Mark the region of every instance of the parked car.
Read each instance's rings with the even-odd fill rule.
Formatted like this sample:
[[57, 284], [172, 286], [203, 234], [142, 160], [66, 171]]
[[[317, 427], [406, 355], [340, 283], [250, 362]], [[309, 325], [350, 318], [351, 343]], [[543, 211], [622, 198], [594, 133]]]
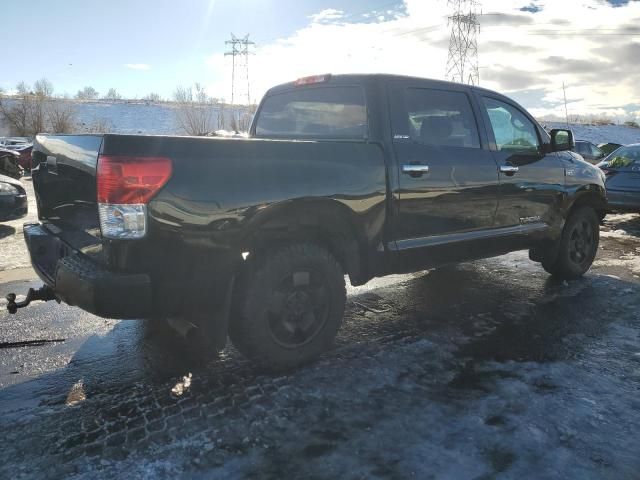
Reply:
[[590, 163], [595, 164], [599, 163], [605, 156], [605, 154], [602, 150], [592, 143], [588, 141], [580, 140], [575, 140], [575, 148], [572, 150], [580, 154], [584, 159]]
[[198, 328], [195, 338], [211, 340], [214, 349], [223, 347], [228, 335], [240, 351], [260, 364], [278, 368], [292, 367], [310, 361], [328, 348], [340, 327], [345, 306], [345, 273], [353, 285], [362, 285], [374, 277], [408, 272], [525, 249], [551, 274], [564, 279], [578, 278], [589, 269], [598, 249], [599, 225], [606, 207], [603, 172], [570, 153], [574, 138], [570, 130], [552, 130], [549, 136], [525, 109], [499, 93], [467, 85], [389, 75], [319, 75], [272, 88], [261, 101], [247, 139], [126, 135], [38, 135], [35, 142], [33, 178], [41, 223], [25, 225], [24, 234], [33, 264], [45, 286], [18, 303], [12, 295], [7, 306], [12, 313], [33, 299], [57, 299], [107, 318], [186, 319]]
[[609, 209], [613, 211], [625, 211], [640, 212], [640, 144], [634, 144], [621, 147], [607, 157], [598, 165], [606, 173], [606, 185]]
[[15, 151], [20, 155], [18, 160], [21, 167], [26, 171], [31, 171], [31, 156], [33, 147], [32, 143], [27, 145], [23, 145], [14, 147], [11, 149]]
[[20, 181], [4, 175], [0, 175], [0, 221], [5, 221], [22, 218], [27, 215], [28, 211], [27, 198], [26, 192]]
[[0, 148], [0, 174], [12, 177], [18, 179], [22, 177], [24, 173], [24, 170], [19, 161], [20, 157], [19, 153], [9, 149]]
[[622, 144], [614, 143], [600, 143], [602, 144], [598, 144], [598, 148], [607, 156], [619, 148], [623, 146]]
[[25, 171], [30, 171], [31, 167], [31, 154], [33, 145], [26, 137], [13, 137], [9, 138], [0, 138], [0, 148], [13, 150], [19, 153], [19, 163]]

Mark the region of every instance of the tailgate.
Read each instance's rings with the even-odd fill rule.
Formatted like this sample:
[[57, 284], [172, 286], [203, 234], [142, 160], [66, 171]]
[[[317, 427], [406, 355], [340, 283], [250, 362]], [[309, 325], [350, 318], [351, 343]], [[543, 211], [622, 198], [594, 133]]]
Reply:
[[98, 156], [102, 141], [102, 135], [38, 135], [34, 144], [33, 155], [33, 171], [32, 175], [38, 206], [39, 218], [60, 228], [66, 242], [76, 249], [82, 249], [100, 243], [100, 226], [96, 190], [96, 170]]

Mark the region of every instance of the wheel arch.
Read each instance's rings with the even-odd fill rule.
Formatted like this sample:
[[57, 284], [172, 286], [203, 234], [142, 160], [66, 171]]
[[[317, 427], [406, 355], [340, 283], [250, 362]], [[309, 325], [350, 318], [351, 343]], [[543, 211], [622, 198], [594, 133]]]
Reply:
[[574, 195], [571, 202], [566, 210], [565, 219], [569, 218], [572, 212], [581, 207], [587, 206], [593, 208], [602, 222], [607, 211], [606, 190], [602, 186], [594, 184], [582, 186]]
[[256, 254], [275, 248], [280, 245], [298, 242], [313, 242], [326, 248], [337, 260], [354, 285], [360, 285], [369, 280], [371, 273], [368, 267], [369, 242], [365, 233], [364, 219], [338, 200], [324, 198], [322, 199], [302, 199], [283, 202], [266, 207], [253, 216], [246, 227], [239, 245], [243, 252], [249, 252], [249, 255]]

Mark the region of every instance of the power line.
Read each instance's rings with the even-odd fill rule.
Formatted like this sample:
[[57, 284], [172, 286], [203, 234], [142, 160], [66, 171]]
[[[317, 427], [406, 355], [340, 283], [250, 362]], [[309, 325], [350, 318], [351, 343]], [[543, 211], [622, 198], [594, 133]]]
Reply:
[[477, 14], [479, 3], [475, 0], [448, 0], [448, 4], [452, 9], [452, 13], [449, 17], [449, 22], [451, 26], [451, 31], [446, 71], [446, 80], [474, 85], [479, 85], [478, 50], [477, 36], [480, 31], [480, 25]]
[[236, 100], [240, 99], [247, 105], [251, 105], [249, 73], [249, 48], [255, 45], [255, 42], [249, 40], [249, 33], [244, 37], [236, 37], [232, 32], [231, 40], [225, 41], [225, 45], [231, 45], [231, 50], [223, 54], [226, 56], [232, 56], [232, 88], [231, 103], [235, 104]]

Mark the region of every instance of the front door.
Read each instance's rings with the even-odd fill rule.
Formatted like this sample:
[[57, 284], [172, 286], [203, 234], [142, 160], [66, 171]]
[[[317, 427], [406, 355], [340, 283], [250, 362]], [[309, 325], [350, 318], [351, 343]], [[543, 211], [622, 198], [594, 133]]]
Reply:
[[392, 91], [393, 143], [399, 171], [398, 213], [395, 228], [397, 249], [426, 247], [451, 240], [464, 239], [466, 234], [493, 228], [498, 201], [499, 179], [496, 162], [488, 148], [483, 148], [477, 118], [466, 90], [443, 90], [397, 85]]
[[529, 116], [517, 106], [505, 100], [489, 96], [480, 96], [479, 103], [483, 107], [492, 149], [500, 174], [500, 200], [496, 220], [496, 227], [525, 226], [529, 228], [544, 228], [558, 220], [553, 215], [559, 211], [557, 204], [562, 201], [564, 186], [564, 168], [556, 153], [547, 153], [542, 141], [543, 134]]

